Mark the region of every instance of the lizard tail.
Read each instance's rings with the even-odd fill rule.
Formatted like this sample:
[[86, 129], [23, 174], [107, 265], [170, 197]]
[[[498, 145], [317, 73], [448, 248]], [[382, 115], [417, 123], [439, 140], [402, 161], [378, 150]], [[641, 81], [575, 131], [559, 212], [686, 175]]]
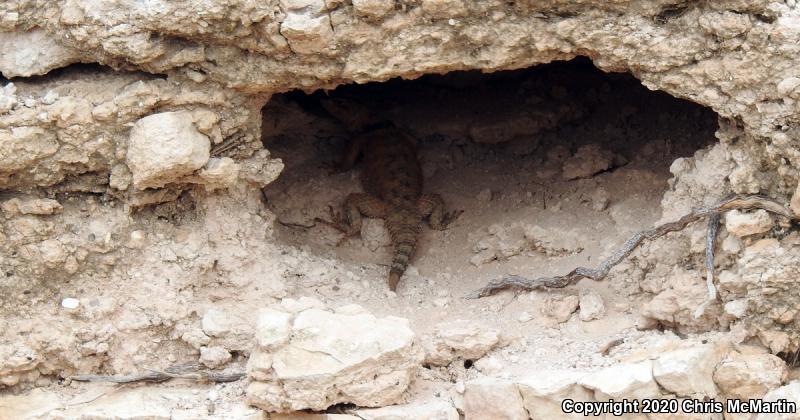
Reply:
[[390, 290], [395, 291], [402, 275], [408, 266], [415, 252], [417, 236], [417, 228], [409, 226], [399, 226], [395, 229], [389, 228], [394, 246], [394, 254], [390, 270], [388, 282]]

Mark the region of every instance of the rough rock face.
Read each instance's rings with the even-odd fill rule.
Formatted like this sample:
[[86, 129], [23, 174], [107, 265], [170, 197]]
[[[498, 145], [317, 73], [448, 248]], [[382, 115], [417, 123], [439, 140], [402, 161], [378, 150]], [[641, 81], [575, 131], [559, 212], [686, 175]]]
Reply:
[[427, 364], [444, 366], [458, 359], [466, 360], [472, 360], [480, 358], [493, 349], [501, 344], [502, 338], [498, 330], [479, 325], [465, 320], [457, 320], [437, 325], [433, 334], [422, 341], [426, 352], [425, 360]]
[[133, 186], [138, 189], [161, 187], [199, 169], [208, 162], [210, 149], [210, 140], [195, 128], [192, 116], [186, 112], [169, 112], [165, 113], [152, 114], [137, 121], [131, 130], [126, 161], [132, 175]]
[[[274, 304], [286, 291], [282, 275], [300, 277], [307, 251], [282, 252], [269, 244], [273, 216], [260, 208], [261, 187], [273, 181], [284, 167], [260, 143], [261, 108], [273, 93], [296, 88], [307, 89], [468, 69], [489, 71], [521, 68], [584, 54], [605, 71], [630, 71], [648, 87], [710, 107], [720, 115], [719, 143], [672, 164], [673, 178], [662, 203], [665, 220], [730, 193], [762, 193], [787, 200], [799, 185], [800, 155], [795, 145], [800, 132], [800, 13], [794, 1], [638, 2], [528, 2], [429, 0], [414, 2], [292, 0], [148, 1], [65, 0], [54, 2], [18, 0], [0, 2], [0, 187], [3, 196], [0, 241], [0, 303], [26, 302], [20, 313], [41, 313], [35, 317], [12, 316], [2, 320], [2, 338], [11, 337], [0, 348], [0, 384], [11, 386], [49, 375], [106, 368], [123, 372], [144, 361], [165, 332], [176, 353], [191, 352], [210, 366], [222, 366], [243, 343], [236, 329], [200, 328], [199, 312], [188, 302], [220, 300], [214, 292], [195, 292], [195, 285], [227, 284]], [[755, 337], [775, 353], [799, 350], [796, 280], [800, 274], [796, 235], [757, 240], [779, 224], [756, 213], [743, 220], [731, 215], [717, 269], [721, 302], [698, 317], [692, 315], [705, 296], [703, 272], [685, 266], [702, 267], [702, 243], [682, 233], [641, 252], [631, 269], [644, 273], [641, 290], [654, 296], [644, 313], [665, 325], [689, 332], [727, 327], [742, 341]], [[649, 362], [639, 362], [610, 384], [597, 377], [584, 383], [599, 394], [626, 395], [635, 384], [650, 393], [660, 377], [667, 384], [682, 365], [659, 365], [655, 379], [647, 374]], [[289, 359], [274, 365], [270, 340], [282, 341], [280, 320], [261, 319], [259, 350], [251, 359], [252, 377], [288, 374]], [[532, 121], [521, 115], [510, 132], [491, 125], [474, 130], [475, 140], [513, 137], [576, 118], [580, 110], [556, 108]], [[586, 168], [579, 159], [564, 168], [568, 178], [586, 176], [613, 166], [613, 157], [593, 147], [574, 155], [594, 159]], [[495, 234], [474, 264], [522, 252], [517, 243]], [[53, 309], [63, 297], [58, 286], [28, 300], [30, 291], [68, 283], [86, 292], [79, 307]], [[96, 277], [137, 297], [128, 312], [96, 288]], [[539, 247], [534, 229], [518, 235], [545, 252], [569, 253], [573, 247]], [[236, 263], [247, 253], [262, 255], [271, 265], [258, 268]], [[324, 309], [285, 310], [294, 324]], [[571, 298], [552, 315], [565, 322], [576, 308]], [[174, 210], [140, 214], [132, 210], [163, 203]], [[195, 230], [164, 222], [172, 216], [195, 221]], [[406, 385], [409, 371], [388, 372], [369, 366]], [[379, 399], [364, 398], [364, 404], [388, 403], [397, 397], [393, 390]], [[117, 264], [130, 259], [142, 267], [131, 275]], [[339, 313], [373, 326], [392, 322]], [[256, 385], [253, 398], [265, 405], [267, 391]], [[403, 360], [409, 370], [418, 356], [409, 349]], [[321, 393], [314, 407], [337, 399]], [[692, 382], [705, 393], [712, 392], [707, 382]], [[114, 338], [129, 333], [130, 347]], [[56, 335], [57, 330], [78, 330], [71, 336]], [[154, 290], [167, 291], [151, 303]], [[599, 194], [597, 208], [609, 205]], [[525, 411], [506, 407], [516, 417]], [[53, 71], [75, 63], [90, 64]]]
[[334, 404], [351, 403], [367, 407], [378, 407], [398, 402], [422, 360], [422, 354], [415, 346], [414, 337], [407, 320], [395, 317], [377, 318], [355, 304], [331, 311], [315, 308], [306, 309], [294, 314], [272, 309], [263, 310], [259, 315], [256, 335], [257, 349], [250, 358], [248, 369], [252, 382], [246, 391], [250, 403], [267, 411], [282, 412], [308, 409], [323, 410]]

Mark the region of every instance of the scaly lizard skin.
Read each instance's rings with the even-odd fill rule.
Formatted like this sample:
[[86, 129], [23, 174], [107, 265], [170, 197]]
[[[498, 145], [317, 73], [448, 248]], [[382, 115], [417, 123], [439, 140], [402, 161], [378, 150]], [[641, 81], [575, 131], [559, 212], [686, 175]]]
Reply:
[[448, 224], [458, 216], [458, 212], [447, 214], [441, 197], [437, 194], [423, 194], [423, 175], [417, 155], [416, 140], [393, 126], [385, 126], [362, 133], [354, 138], [343, 159], [340, 170], [346, 171], [353, 167], [359, 155], [363, 155], [363, 169], [361, 180], [365, 193], [350, 194], [345, 200], [342, 229], [348, 236], [358, 234], [361, 230], [362, 216], [385, 219], [394, 250], [388, 281], [390, 290], [395, 291], [402, 276], [415, 252], [417, 239], [423, 219], [428, 216], [430, 228], [443, 231]]

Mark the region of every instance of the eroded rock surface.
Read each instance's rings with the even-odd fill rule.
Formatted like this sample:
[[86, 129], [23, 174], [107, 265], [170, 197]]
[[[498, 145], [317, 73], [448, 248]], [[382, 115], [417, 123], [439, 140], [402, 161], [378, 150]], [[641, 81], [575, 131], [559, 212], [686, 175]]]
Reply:
[[377, 318], [355, 305], [332, 311], [314, 308], [305, 309], [295, 314], [269, 309], [259, 315], [257, 338], [258, 348], [253, 354], [247, 367], [253, 382], [248, 386], [247, 396], [250, 403], [265, 410], [281, 412], [308, 409], [323, 410], [335, 404], [350, 403], [366, 407], [377, 407], [397, 403], [408, 386], [422, 360], [422, 354], [415, 345], [414, 334], [410, 329], [407, 320], [395, 317]]

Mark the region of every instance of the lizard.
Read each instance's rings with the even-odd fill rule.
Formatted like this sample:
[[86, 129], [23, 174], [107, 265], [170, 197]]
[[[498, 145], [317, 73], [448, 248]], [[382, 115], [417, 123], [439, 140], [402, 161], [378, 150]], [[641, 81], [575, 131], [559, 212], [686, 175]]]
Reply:
[[396, 127], [390, 121], [367, 125], [350, 143], [336, 171], [347, 171], [353, 168], [359, 156], [363, 156], [363, 169], [361, 175], [361, 182], [365, 193], [350, 193], [343, 202], [343, 216], [333, 215], [335, 222], [329, 222], [319, 219], [345, 233], [344, 239], [360, 233], [363, 216], [384, 219], [391, 239], [393, 255], [388, 278], [388, 288], [394, 292], [415, 253], [423, 219], [427, 218], [431, 229], [443, 230], [460, 215], [460, 211], [446, 213], [444, 201], [439, 194], [423, 193], [423, 175], [417, 155], [417, 140]]

